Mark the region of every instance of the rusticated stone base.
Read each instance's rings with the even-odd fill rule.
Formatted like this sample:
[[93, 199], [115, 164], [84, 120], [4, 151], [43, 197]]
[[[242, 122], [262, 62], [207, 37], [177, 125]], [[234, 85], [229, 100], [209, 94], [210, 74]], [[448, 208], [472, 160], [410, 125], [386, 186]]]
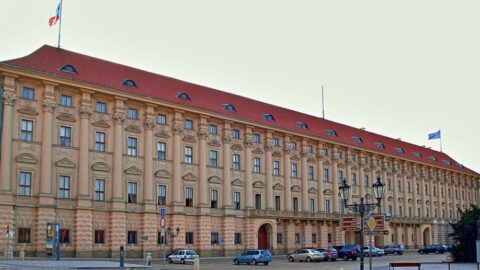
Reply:
[[92, 223], [92, 210], [87, 210], [77, 209], [75, 213], [75, 239], [76, 243], [75, 248], [75, 257], [91, 257], [92, 255], [93, 236]]

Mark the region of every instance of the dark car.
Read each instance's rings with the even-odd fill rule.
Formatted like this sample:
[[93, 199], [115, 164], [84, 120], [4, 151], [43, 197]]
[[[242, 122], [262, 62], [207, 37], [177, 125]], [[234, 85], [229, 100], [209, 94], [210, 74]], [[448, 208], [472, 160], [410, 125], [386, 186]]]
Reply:
[[325, 258], [323, 259], [326, 261], [330, 260], [335, 262], [338, 257], [338, 253], [336, 249], [332, 247], [328, 247], [330, 248], [323, 248], [315, 249], [318, 251], [324, 253]]
[[392, 254], [402, 255], [404, 252], [404, 246], [400, 244], [392, 244], [384, 247], [384, 251], [385, 255]]
[[442, 254], [446, 252], [447, 252], [447, 247], [444, 245], [439, 244], [435, 244], [433, 245], [429, 245], [423, 248], [418, 250], [418, 253], [423, 254], [427, 254], [431, 253]]
[[355, 261], [360, 254], [360, 250], [358, 245], [356, 244], [345, 244], [347, 245], [333, 246], [333, 248], [337, 250], [338, 254], [338, 258], [341, 258], [346, 261], [350, 259], [354, 261]]

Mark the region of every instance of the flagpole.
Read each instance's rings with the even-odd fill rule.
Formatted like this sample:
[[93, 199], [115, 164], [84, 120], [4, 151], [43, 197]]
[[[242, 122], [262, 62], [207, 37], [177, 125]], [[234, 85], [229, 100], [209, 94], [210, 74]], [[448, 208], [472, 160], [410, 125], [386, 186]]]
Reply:
[[60, 20], [59, 24], [58, 41], [58, 48], [60, 48], [61, 42], [61, 32], [62, 20], [63, 14], [62, 16], [63, 9], [62, 11], [63, 7], [63, 0], [61, 0], [60, 3], [60, 16], [59, 20]]
[[440, 131], [440, 152], [444, 152], [442, 150], [442, 142], [441, 129], [439, 129]]

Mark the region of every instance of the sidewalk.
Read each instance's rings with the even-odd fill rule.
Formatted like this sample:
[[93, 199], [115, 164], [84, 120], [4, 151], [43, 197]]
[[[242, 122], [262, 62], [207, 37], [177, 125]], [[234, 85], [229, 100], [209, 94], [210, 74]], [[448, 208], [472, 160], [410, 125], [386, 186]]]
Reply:
[[[426, 263], [421, 265], [421, 270], [477, 270], [477, 264], [473, 263], [454, 263], [450, 264], [450, 269], [448, 264], [446, 263]], [[374, 266], [373, 265], [372, 270], [392, 270], [387, 266]], [[403, 270], [417, 270], [417, 268], [415, 267], [406, 267], [404, 268], [396, 268], [394, 269]], [[367, 264], [366, 266], [365, 264], [365, 269], [369, 269]], [[359, 270], [359, 266], [353, 269], [358, 270]]]
[[[0, 269], [100, 269], [115, 269], [119, 268], [119, 262], [107, 261], [98, 261], [90, 260], [92, 261], [80, 260], [63, 260], [59, 261], [47, 260], [24, 260], [26, 261], [12, 260], [7, 261], [3, 259], [0, 263]], [[133, 264], [125, 263], [125, 268], [136, 268], [134, 269], [145, 268], [150, 268], [140, 264]]]

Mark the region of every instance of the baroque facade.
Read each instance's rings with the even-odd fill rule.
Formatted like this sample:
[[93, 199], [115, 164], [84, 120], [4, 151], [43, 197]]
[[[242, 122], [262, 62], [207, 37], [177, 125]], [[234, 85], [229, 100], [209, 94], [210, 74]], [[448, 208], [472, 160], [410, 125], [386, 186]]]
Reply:
[[[416, 248], [432, 243], [448, 243], [449, 223], [459, 217], [457, 210], [479, 202], [479, 174], [461, 165], [443, 153], [333, 122], [214, 90], [44, 45], [29, 56], [0, 63], [3, 98], [0, 179], [0, 250], [9, 246], [17, 251], [25, 249], [29, 255], [45, 256], [47, 249], [47, 222], [59, 222], [62, 229], [60, 235], [62, 253], [71, 256], [118, 256], [119, 247], [124, 245], [128, 255], [140, 256], [144, 250], [159, 255], [163, 250], [183, 247], [196, 249], [201, 255], [230, 255], [247, 248], [268, 248], [277, 253], [285, 253], [304, 246], [325, 246], [358, 241], [357, 233], [341, 231], [340, 217], [351, 214], [341, 206], [338, 194], [339, 179], [346, 179], [352, 187], [352, 202], [358, 202], [361, 196], [372, 202], [371, 186], [378, 176], [387, 185], [381, 211], [392, 216], [386, 225], [389, 235], [375, 237], [375, 244], [382, 246], [393, 242]], [[166, 226], [170, 233], [163, 238], [159, 212], [162, 207], [166, 210]], [[16, 231], [13, 239], [8, 240], [3, 232], [7, 226]]]

